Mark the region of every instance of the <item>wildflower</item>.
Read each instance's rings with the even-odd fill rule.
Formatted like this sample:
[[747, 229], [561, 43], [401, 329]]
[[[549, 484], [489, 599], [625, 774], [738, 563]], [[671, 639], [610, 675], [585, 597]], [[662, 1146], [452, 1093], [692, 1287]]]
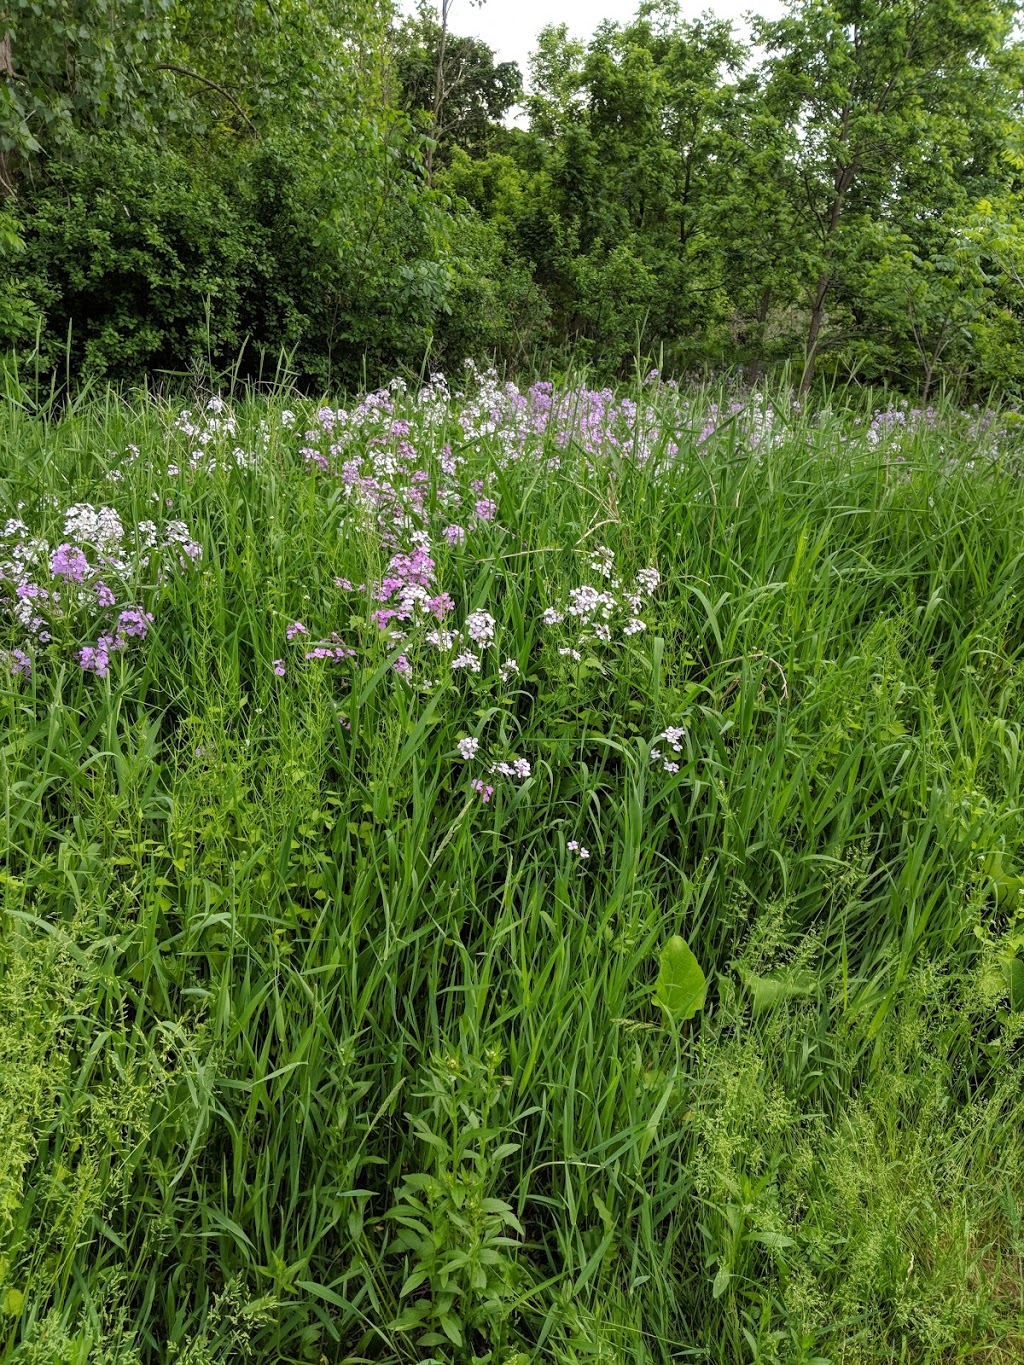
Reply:
[[463, 545], [466, 538], [466, 532], [464, 528], [458, 525], [452, 524], [444, 528], [443, 534], [449, 545], [453, 547]]
[[89, 504], [77, 504], [66, 510], [64, 531], [69, 540], [93, 545], [101, 549], [108, 550], [120, 545], [124, 538], [124, 529], [116, 510], [108, 507], [97, 508]]
[[403, 652], [396, 660], [393, 665], [393, 670], [401, 676], [407, 678], [411, 676], [413, 671], [407, 656]]
[[660, 737], [664, 739], [676, 753], [682, 752], [682, 741], [686, 734], [686, 730], [684, 726], [667, 727]]
[[92, 672], [103, 679], [108, 675], [110, 653], [117, 649], [118, 645], [115, 637], [104, 635], [99, 637], [95, 646], [85, 646], [81, 649], [79, 657], [80, 665], [83, 671]]
[[300, 621], [295, 621], [286, 628], [286, 639], [290, 642], [300, 635], [308, 635], [308, 628]]
[[680, 769], [680, 765], [678, 763], [669, 761], [664, 761], [663, 768], [666, 773], [673, 774], [678, 773]]
[[116, 600], [113, 592], [104, 582], [99, 582], [95, 584], [95, 591], [97, 600], [97, 604], [101, 607], [108, 607], [114, 605]]
[[481, 663], [479, 658], [470, 651], [465, 651], [452, 660], [451, 666], [453, 670], [460, 669], [468, 669], [472, 672], [476, 673], [480, 673], [481, 669]]
[[51, 554], [50, 569], [53, 575], [67, 578], [71, 582], [82, 583], [89, 572], [89, 564], [82, 550], [67, 543], [63, 543]]
[[488, 804], [493, 795], [494, 789], [493, 785], [486, 784], [482, 779], [474, 779], [471, 783], [471, 789], [479, 794], [482, 804]]
[[569, 613], [574, 616], [585, 617], [593, 613], [602, 602], [603, 595], [591, 586], [585, 585], [571, 590], [570, 597]]
[[638, 618], [632, 617], [623, 629], [623, 635], [628, 637], [646, 630], [646, 623]]
[[474, 737], [463, 737], [457, 743], [457, 747], [462, 758], [467, 761], [472, 760], [476, 755], [479, 749], [479, 740]]
[[498, 775], [523, 781], [531, 776], [531, 766], [528, 760], [517, 758], [510, 763], [505, 761], [493, 763], [488, 771], [492, 775]]
[[12, 677], [23, 677], [27, 679], [31, 678], [32, 672], [32, 665], [29, 656], [23, 651], [19, 649], [0, 651], [0, 660], [8, 669]]
[[488, 645], [492, 643], [494, 638], [495, 618], [485, 611], [475, 611], [468, 616], [466, 622], [466, 628], [470, 638], [479, 645]]
[[148, 626], [154, 619], [152, 613], [145, 612], [137, 608], [130, 608], [121, 612], [118, 618], [117, 636], [120, 643], [124, 637], [136, 637], [144, 640], [148, 632]]
[[564, 619], [563, 614], [555, 608], [551, 607], [542, 612], [541, 623], [548, 626], [559, 624]]
[[560, 647], [558, 650], [559, 655], [570, 658], [574, 662], [580, 662], [582, 658], [581, 652], [575, 648], [567, 647]]
[[576, 840], [570, 840], [567, 844], [567, 850], [576, 853], [580, 859], [588, 859], [591, 853]]
[[322, 643], [307, 651], [304, 656], [308, 660], [326, 660], [339, 662], [355, 657], [355, 651], [349, 647], [336, 643], [332, 644]]
[[440, 621], [448, 613], [454, 609], [455, 603], [451, 595], [446, 592], [432, 598], [426, 599], [423, 603], [424, 608], [433, 614]]
[[506, 659], [501, 666], [499, 671], [502, 682], [507, 682], [514, 676], [519, 674], [520, 670], [516, 661], [512, 659]]
[[496, 516], [497, 510], [497, 505], [493, 500], [482, 498], [475, 503], [474, 510], [476, 518], [480, 521], [486, 522], [492, 520]]
[[282, 659], [277, 659], [273, 661], [273, 670], [276, 675], [280, 677], [286, 677], [286, 670], [285, 661]]
[[637, 582], [641, 590], [648, 595], [652, 595], [658, 587], [660, 583], [660, 575], [657, 569], [653, 568], [645, 568], [638, 571], [636, 577]]
[[598, 573], [606, 579], [611, 577], [614, 566], [614, 553], [606, 546], [601, 545], [594, 548], [591, 557], [591, 571]]

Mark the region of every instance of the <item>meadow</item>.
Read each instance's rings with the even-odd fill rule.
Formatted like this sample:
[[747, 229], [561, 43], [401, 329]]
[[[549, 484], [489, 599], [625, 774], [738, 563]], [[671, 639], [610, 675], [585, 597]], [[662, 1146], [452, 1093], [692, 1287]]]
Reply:
[[572, 379], [520, 388], [474, 369], [324, 407], [286, 392], [88, 397], [52, 413], [0, 405], [0, 1359], [32, 1365], [211, 1365], [234, 1361], [811, 1365], [1019, 1361], [1024, 1354], [1024, 876], [1022, 797], [1024, 425], [1013, 412], [911, 407], [853, 391], [799, 405], [791, 393], [688, 390], [650, 375], [615, 394]]

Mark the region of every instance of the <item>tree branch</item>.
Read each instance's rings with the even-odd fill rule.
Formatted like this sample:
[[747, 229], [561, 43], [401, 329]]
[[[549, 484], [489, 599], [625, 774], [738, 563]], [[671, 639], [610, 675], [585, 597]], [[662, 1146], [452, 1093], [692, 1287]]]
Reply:
[[254, 134], [258, 134], [258, 129], [233, 96], [217, 83], [189, 69], [170, 63], [159, 63], [154, 69], [163, 70], [178, 74], [192, 79], [211, 89], [217, 93], [232, 106]]

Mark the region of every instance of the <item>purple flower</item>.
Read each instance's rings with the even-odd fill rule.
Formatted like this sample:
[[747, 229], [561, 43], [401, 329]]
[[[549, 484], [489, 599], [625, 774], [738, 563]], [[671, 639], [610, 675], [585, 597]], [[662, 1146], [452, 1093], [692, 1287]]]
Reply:
[[497, 504], [493, 500], [482, 498], [477, 501], [474, 508], [475, 514], [478, 520], [483, 521], [490, 521], [496, 516], [497, 510]]
[[109, 636], [100, 636], [95, 646], [86, 646], [81, 649], [79, 657], [80, 666], [85, 671], [94, 673], [98, 677], [105, 678], [108, 674], [110, 653], [119, 648], [116, 638]]
[[446, 614], [454, 609], [455, 605], [454, 599], [446, 592], [433, 598], [429, 598], [424, 603], [425, 608], [432, 613], [440, 622]]
[[293, 641], [298, 635], [308, 635], [308, 631], [304, 624], [300, 621], [295, 621], [286, 628], [286, 637], [289, 642]]
[[286, 667], [283, 659], [277, 659], [273, 661], [273, 670], [276, 675], [280, 677], [286, 677]]
[[405, 654], [401, 654], [396, 660], [393, 666], [394, 671], [400, 675], [407, 678], [412, 675], [412, 667]]
[[7, 666], [12, 677], [23, 677], [27, 679], [31, 678], [32, 672], [32, 664], [28, 655], [20, 649], [11, 649], [13, 650], [0, 652], [0, 660]]
[[463, 545], [466, 538], [466, 532], [464, 528], [457, 525], [453, 524], [445, 527], [443, 533], [444, 536], [450, 546]]
[[136, 637], [140, 639], [145, 639], [148, 633], [149, 624], [154, 620], [153, 615], [136, 608], [130, 608], [121, 612], [118, 618], [118, 644], [123, 643], [123, 637]]
[[115, 596], [111, 589], [103, 582], [97, 582], [95, 585], [96, 596], [98, 605], [102, 607], [108, 607], [114, 605], [116, 600]]
[[481, 799], [482, 804], [487, 804], [493, 795], [495, 788], [491, 785], [485, 784], [482, 779], [476, 779], [471, 782], [471, 789], [479, 794]]
[[82, 550], [67, 543], [62, 543], [52, 554], [50, 564], [51, 573], [56, 576], [67, 577], [70, 581], [79, 583], [83, 582], [89, 572], [89, 564]]

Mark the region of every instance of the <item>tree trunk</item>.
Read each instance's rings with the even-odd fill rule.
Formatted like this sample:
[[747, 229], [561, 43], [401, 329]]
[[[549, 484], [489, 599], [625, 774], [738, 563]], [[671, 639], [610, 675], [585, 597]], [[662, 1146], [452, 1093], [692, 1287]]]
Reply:
[[[440, 33], [438, 55], [435, 76], [435, 87], [431, 126], [431, 141], [434, 145], [438, 142], [442, 125], [442, 118], [446, 93], [445, 84], [445, 64], [449, 14], [451, 0], [442, 0], [440, 18]], [[425, 166], [428, 186], [432, 184], [434, 154], [437, 146], [431, 145], [426, 149]]]
[[830, 277], [827, 270], [820, 275], [813, 300], [805, 350], [805, 363], [798, 391], [800, 397], [806, 396], [814, 377], [816, 357], [824, 314], [824, 305], [830, 283]]
[[[820, 344], [820, 336], [824, 315], [824, 304], [831, 282], [831, 264], [837, 231], [842, 215], [847, 195], [854, 181], [856, 173], [856, 165], [852, 162], [837, 170], [834, 181], [834, 196], [830, 212], [828, 225], [823, 234], [824, 248], [824, 262], [814, 293], [805, 350], [805, 364], [799, 388], [799, 394], [802, 398], [809, 390], [814, 377], [816, 354]], [[848, 112], [844, 110], [842, 142], [847, 142], [848, 124]]]

